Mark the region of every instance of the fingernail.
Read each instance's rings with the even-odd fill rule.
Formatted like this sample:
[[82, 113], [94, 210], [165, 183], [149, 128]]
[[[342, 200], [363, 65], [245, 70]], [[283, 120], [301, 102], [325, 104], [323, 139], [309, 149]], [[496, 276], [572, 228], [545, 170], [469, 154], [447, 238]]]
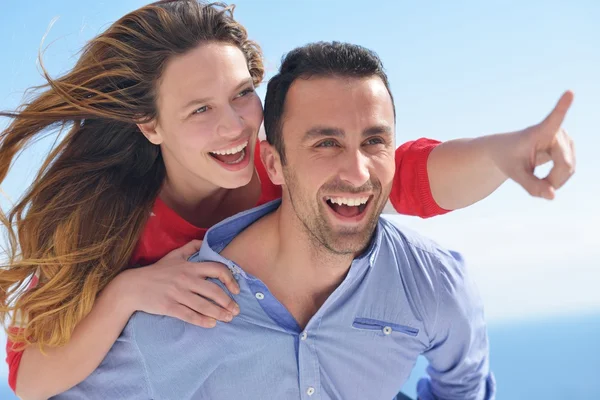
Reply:
[[238, 305], [236, 304], [234, 304], [233, 309], [233, 311], [232, 311], [234, 315], [238, 315], [240, 313], [240, 309]]
[[234, 294], [238, 294], [240, 293], [240, 289], [239, 286], [235, 285], [234, 288], [233, 294], [234, 292]]
[[229, 322], [233, 319], [233, 314], [231, 313], [227, 313], [225, 317], [225, 319], [228, 323]]

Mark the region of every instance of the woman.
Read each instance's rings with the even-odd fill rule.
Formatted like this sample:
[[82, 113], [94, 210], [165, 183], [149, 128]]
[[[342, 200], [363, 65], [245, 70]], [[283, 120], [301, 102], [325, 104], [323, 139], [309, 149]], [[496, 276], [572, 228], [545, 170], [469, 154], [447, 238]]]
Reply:
[[[270, 182], [258, 156], [257, 138], [263, 110], [254, 89], [262, 80], [264, 72], [260, 50], [224, 5], [202, 5], [193, 0], [158, 1], [128, 14], [88, 43], [73, 70], [57, 80], [46, 75], [48, 86], [17, 112], [1, 114], [14, 119], [0, 138], [0, 180], [5, 178], [14, 155], [48, 128], [59, 127], [68, 131], [47, 158], [34, 182], [22, 200], [2, 219], [10, 234], [10, 258], [0, 271], [1, 317], [12, 316], [9, 349], [10, 385], [23, 398], [47, 398], [78, 383], [97, 367], [135, 310], [175, 317], [207, 328], [231, 319], [241, 312], [233, 300], [206, 277], [220, 278], [232, 293], [237, 293], [237, 284], [225, 266], [210, 263], [192, 264], [185, 260], [197, 250], [207, 228], [233, 214], [280, 197], [280, 189]], [[481, 148], [461, 141], [437, 147], [437, 142], [424, 139], [404, 145], [397, 150], [397, 173], [391, 199], [396, 211], [427, 217], [444, 213], [448, 209], [464, 207], [486, 196], [506, 178], [479, 155]], [[463, 172], [470, 169], [478, 172], [466, 177]]]

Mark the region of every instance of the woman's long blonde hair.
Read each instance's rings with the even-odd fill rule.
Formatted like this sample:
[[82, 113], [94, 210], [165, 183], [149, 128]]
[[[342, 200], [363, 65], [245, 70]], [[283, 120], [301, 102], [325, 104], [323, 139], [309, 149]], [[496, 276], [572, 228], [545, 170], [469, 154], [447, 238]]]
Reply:
[[[8, 231], [7, 256], [0, 266], [0, 319], [8, 326], [14, 326], [18, 315], [23, 317], [18, 329], [8, 329], [9, 337], [20, 348], [36, 342], [40, 347], [62, 345], [69, 341], [75, 326], [90, 312], [97, 295], [128, 263], [165, 177], [165, 168], [159, 147], [150, 144], [135, 124], [157, 118], [155, 88], [167, 61], [172, 57], [186, 52], [206, 41], [232, 43], [243, 52], [255, 84], [262, 80], [264, 71], [259, 47], [248, 39], [245, 28], [233, 19], [233, 8], [220, 3], [206, 4], [193, 0], [160, 1], [129, 13], [87, 44], [74, 68], [62, 77], [52, 80], [44, 70], [47, 84], [37, 88], [37, 95], [14, 112], [4, 112], [0, 114], [13, 120], [0, 137], [0, 182], [4, 181], [13, 159], [25, 146], [48, 132], [64, 131], [65, 135], [47, 157], [29, 190], [8, 213], [0, 212], [0, 220]], [[37, 273], [40, 283], [23, 291]]]

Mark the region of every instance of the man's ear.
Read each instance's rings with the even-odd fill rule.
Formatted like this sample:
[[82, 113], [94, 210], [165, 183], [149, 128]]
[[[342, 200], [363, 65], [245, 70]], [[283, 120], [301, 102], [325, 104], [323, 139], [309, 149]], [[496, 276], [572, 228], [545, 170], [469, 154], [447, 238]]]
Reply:
[[270, 178], [273, 184], [277, 185], [281, 185], [285, 184], [281, 162], [280, 156], [277, 150], [270, 144], [265, 140], [260, 141], [260, 151], [261, 159]]
[[160, 145], [163, 141], [162, 135], [160, 134], [158, 128], [157, 130], [158, 124], [155, 119], [149, 122], [141, 123], [136, 124], [144, 136], [148, 139], [148, 141], [155, 145]]

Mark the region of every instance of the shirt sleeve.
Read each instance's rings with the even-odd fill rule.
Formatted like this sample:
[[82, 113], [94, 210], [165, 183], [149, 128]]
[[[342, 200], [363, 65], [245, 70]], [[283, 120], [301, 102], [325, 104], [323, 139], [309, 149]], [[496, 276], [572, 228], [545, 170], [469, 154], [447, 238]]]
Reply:
[[139, 350], [135, 337], [133, 324], [136, 312], [98, 368], [82, 382], [69, 390], [52, 398], [52, 400], [66, 400], [87, 399], [91, 400], [116, 399], [154, 399], [154, 394], [148, 378], [146, 364]]
[[405, 143], [396, 149], [395, 156], [396, 169], [391, 193], [390, 194], [390, 201], [395, 210], [401, 214], [418, 216], [424, 218], [445, 214], [450, 211], [442, 208], [434, 201], [432, 194], [427, 169], [427, 161], [431, 151], [441, 142], [434, 140], [423, 138]]
[[424, 355], [429, 361], [427, 372], [431, 378], [424, 378], [419, 381], [417, 387], [418, 399], [423, 400], [457, 399], [466, 400], [491, 400], [495, 398], [495, 381], [489, 365], [489, 345], [483, 310], [482, 301], [474, 285], [467, 275], [462, 257], [458, 253], [448, 252], [440, 261], [435, 288], [437, 295], [437, 310], [430, 334], [430, 345]]

